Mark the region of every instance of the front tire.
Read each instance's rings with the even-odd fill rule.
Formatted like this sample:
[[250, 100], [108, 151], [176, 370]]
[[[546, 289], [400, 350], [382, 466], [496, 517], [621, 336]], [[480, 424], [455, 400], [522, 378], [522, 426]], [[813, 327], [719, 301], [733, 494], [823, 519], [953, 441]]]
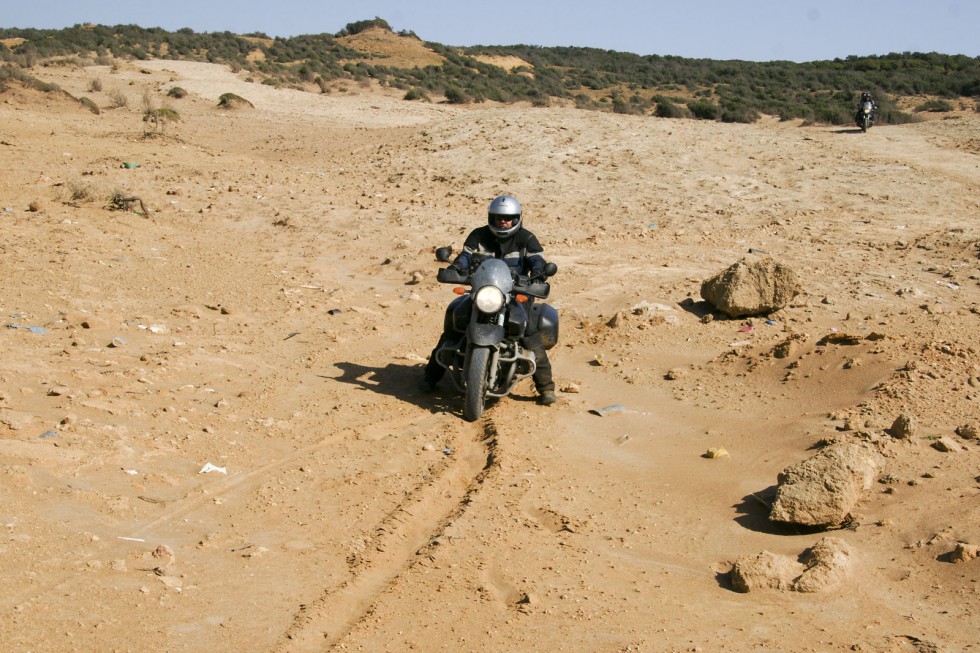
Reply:
[[489, 373], [490, 347], [474, 347], [469, 352], [468, 361], [465, 372], [466, 390], [463, 416], [466, 421], [472, 422], [478, 420], [484, 412]]

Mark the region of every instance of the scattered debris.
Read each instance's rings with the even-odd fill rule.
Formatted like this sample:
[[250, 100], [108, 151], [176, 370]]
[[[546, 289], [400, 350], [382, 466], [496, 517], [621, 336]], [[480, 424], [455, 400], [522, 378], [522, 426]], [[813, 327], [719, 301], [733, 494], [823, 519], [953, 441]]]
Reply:
[[[120, 194], [116, 194], [111, 197], [109, 206], [110, 210], [116, 210], [131, 211], [134, 204], [139, 204], [141, 215], [146, 217], [150, 217], [151, 213], [146, 207], [142, 199], [135, 196], [124, 196]], [[124, 164], [125, 167], [136, 167], [135, 163], [131, 164]]]
[[22, 329], [38, 334], [46, 334], [47, 332], [43, 327], [37, 326], [26, 326], [9, 323], [6, 326], [9, 328], [18, 329]]
[[624, 406], [619, 404], [612, 405], [597, 409], [592, 409], [588, 412], [600, 416], [605, 416], [613, 413], [622, 412], [626, 410]]

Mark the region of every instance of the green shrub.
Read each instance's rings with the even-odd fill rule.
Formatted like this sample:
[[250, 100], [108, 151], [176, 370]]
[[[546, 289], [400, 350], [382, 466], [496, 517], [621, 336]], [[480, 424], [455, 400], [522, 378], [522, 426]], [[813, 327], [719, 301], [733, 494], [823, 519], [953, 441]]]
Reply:
[[365, 20], [348, 23], [344, 29], [337, 33], [338, 37], [354, 35], [373, 27], [378, 27], [389, 31], [393, 31], [387, 21], [378, 17], [372, 20]]
[[919, 105], [914, 108], [914, 112], [949, 112], [955, 110], [951, 103], [945, 100], [937, 99], [933, 99]]
[[247, 100], [233, 93], [223, 93], [218, 100], [218, 106], [221, 108], [228, 109], [237, 108], [242, 106], [246, 106], [250, 108], [254, 108], [253, 104]]
[[695, 118], [706, 120], [717, 120], [721, 114], [721, 109], [715, 104], [709, 101], [698, 100], [688, 103], [688, 108]]
[[876, 124], [889, 124], [894, 125], [916, 123], [924, 121], [922, 117], [893, 109], [888, 109], [884, 110], [879, 110], [876, 120]]
[[415, 88], [410, 88], [406, 93], [402, 99], [410, 101], [420, 100], [424, 100], [429, 101], [429, 96], [425, 92], [419, 89]]
[[727, 123], [753, 123], [759, 119], [760, 115], [756, 110], [743, 106], [733, 106], [723, 110], [721, 116], [721, 121]]
[[813, 109], [812, 119], [814, 123], [820, 123], [836, 125], [851, 124], [854, 120], [854, 112], [846, 108], [837, 106], [823, 106]]
[[689, 118], [691, 115], [687, 108], [679, 105], [665, 98], [661, 98], [656, 101], [654, 115], [661, 118]]
[[613, 106], [612, 108], [614, 113], [623, 114], [629, 114], [633, 113], [631, 105], [624, 99], [620, 96], [617, 95], [612, 98]]
[[448, 103], [453, 104], [464, 104], [468, 102], [468, 96], [459, 88], [455, 86], [450, 86], [445, 89], [444, 94]]

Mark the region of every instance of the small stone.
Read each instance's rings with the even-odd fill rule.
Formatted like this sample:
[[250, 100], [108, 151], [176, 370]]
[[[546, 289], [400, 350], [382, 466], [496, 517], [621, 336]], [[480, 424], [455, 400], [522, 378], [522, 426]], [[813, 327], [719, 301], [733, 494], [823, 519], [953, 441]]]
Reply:
[[963, 449], [961, 445], [950, 437], [942, 437], [933, 442], [931, 446], [936, 450], [947, 453], [953, 453], [962, 451]]
[[152, 557], [160, 561], [159, 566], [164, 568], [169, 566], [175, 562], [175, 554], [167, 545], [161, 544], [151, 553]]
[[958, 542], [953, 550], [950, 554], [951, 561], [955, 563], [962, 562], [966, 562], [974, 559], [980, 556], [980, 547], [968, 543]]
[[896, 438], [903, 439], [907, 439], [915, 436], [917, 430], [917, 426], [913, 418], [903, 414], [896, 419], [888, 430], [889, 434]]
[[516, 602], [520, 605], [536, 605], [540, 602], [537, 596], [531, 593], [526, 593]]
[[980, 438], [980, 432], [978, 432], [978, 427], [976, 423], [969, 423], [958, 426], [955, 430], [956, 434], [965, 439], [976, 439]]

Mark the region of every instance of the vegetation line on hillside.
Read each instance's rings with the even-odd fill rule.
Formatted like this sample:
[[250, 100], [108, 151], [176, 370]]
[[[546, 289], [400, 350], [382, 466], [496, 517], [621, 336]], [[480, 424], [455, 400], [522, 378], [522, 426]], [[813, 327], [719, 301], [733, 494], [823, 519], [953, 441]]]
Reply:
[[[61, 61], [79, 65], [110, 64], [116, 59], [141, 60], [156, 58], [225, 63], [237, 72], [246, 71], [252, 81], [270, 85], [328, 92], [342, 82], [375, 83], [405, 91], [405, 100], [443, 98], [449, 103], [526, 102], [545, 107], [559, 100], [586, 109], [674, 118], [684, 117], [729, 122], [755, 122], [762, 114], [826, 124], [850, 124], [861, 91], [872, 91], [879, 105], [878, 124], [912, 122], [917, 116], [899, 110], [893, 99], [899, 96], [932, 96], [915, 111], [950, 111], [950, 100], [968, 98], [980, 111], [980, 57], [908, 52], [801, 63], [729, 61], [635, 54], [590, 48], [517, 45], [454, 47], [419, 40], [413, 32], [394, 33], [383, 18], [350, 23], [338, 33], [271, 38], [261, 33], [238, 35], [229, 32], [197, 33], [187, 27], [174, 32], [131, 25], [80, 25], [60, 30], [0, 28], [0, 87], [19, 70]], [[373, 30], [390, 42], [413, 46], [430, 57], [407, 63], [386, 52], [381, 38], [375, 52], [352, 47], [350, 38]], [[487, 62], [504, 57], [524, 63], [508, 68]]]

